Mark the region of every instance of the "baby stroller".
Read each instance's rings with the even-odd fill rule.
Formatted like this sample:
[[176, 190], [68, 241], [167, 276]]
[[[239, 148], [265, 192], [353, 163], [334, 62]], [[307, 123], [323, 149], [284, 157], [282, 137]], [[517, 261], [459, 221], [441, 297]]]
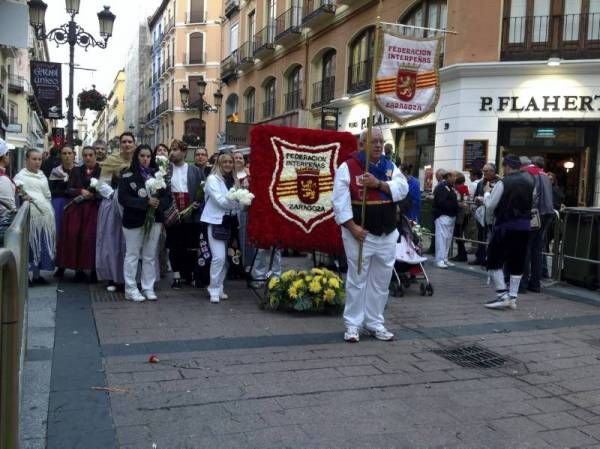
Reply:
[[422, 256], [422, 251], [420, 239], [413, 231], [414, 223], [409, 220], [406, 216], [400, 215], [398, 222], [398, 230], [400, 234], [396, 248], [396, 261], [394, 265], [393, 276], [390, 286], [390, 292], [392, 296], [399, 297], [404, 296], [404, 289], [410, 287], [411, 283], [421, 280], [419, 285], [421, 296], [432, 296], [434, 291], [423, 265], [427, 258]]

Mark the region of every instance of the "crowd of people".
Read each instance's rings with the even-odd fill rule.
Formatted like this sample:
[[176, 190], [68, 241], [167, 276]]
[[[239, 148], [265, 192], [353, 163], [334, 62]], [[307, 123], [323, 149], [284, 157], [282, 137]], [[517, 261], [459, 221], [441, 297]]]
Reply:
[[[467, 262], [471, 265], [482, 266], [488, 270], [496, 285], [500, 297], [506, 293], [510, 296], [511, 308], [516, 308], [516, 298], [519, 293], [540, 292], [542, 278], [548, 275], [546, 259], [542, 256], [554, 234], [550, 231], [556, 214], [555, 210], [560, 209], [564, 197], [556, 185], [556, 176], [544, 171], [544, 157], [508, 156], [503, 161], [504, 177], [499, 177], [495, 164], [487, 163], [480, 169], [470, 169], [468, 184], [462, 173], [440, 169], [435, 174], [438, 181], [433, 193], [433, 215], [435, 230], [432, 246], [435, 251], [435, 267], [445, 269], [457, 262]], [[465, 240], [480, 242], [477, 246], [474, 259], [468, 262]], [[455, 237], [457, 254], [449, 259], [449, 252]], [[510, 289], [498, 281], [510, 279]], [[498, 308], [495, 299], [486, 307]]]
[[[138, 302], [157, 299], [155, 283], [168, 270], [172, 271], [172, 289], [181, 289], [184, 283], [199, 287], [207, 287], [211, 302], [216, 303], [227, 298], [223, 285], [226, 275], [244, 276], [252, 260], [251, 249], [245, 232], [247, 208], [228, 195], [230, 188], [249, 188], [249, 164], [241, 152], [225, 153], [214, 156], [211, 161], [205, 148], [196, 148], [193, 163], [187, 163], [187, 144], [175, 139], [170, 145], [160, 144], [153, 149], [146, 144], [136, 145], [134, 135], [126, 131], [119, 138], [119, 151], [108, 156], [105, 141], [96, 141], [93, 146], [83, 146], [78, 162], [74, 149], [68, 145], [53, 149], [46, 158], [39, 150], [31, 149], [25, 153], [25, 167], [11, 180], [6, 173], [11, 160], [7, 145], [0, 141], [0, 205], [6, 210], [16, 210], [17, 198], [31, 203], [30, 238], [30, 286], [49, 284], [40, 272], [53, 271], [55, 277], [62, 279], [70, 269], [75, 272], [75, 281], [105, 282], [108, 292], [124, 291], [126, 299]], [[160, 263], [165, 254], [169, 264]]]

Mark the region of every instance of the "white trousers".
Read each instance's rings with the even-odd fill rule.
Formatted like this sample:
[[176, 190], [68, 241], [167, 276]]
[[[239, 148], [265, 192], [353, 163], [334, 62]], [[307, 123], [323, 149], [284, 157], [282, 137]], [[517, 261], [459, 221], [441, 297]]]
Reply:
[[208, 227], [208, 241], [211, 254], [210, 277], [210, 282], [208, 290], [210, 296], [218, 296], [224, 293], [223, 285], [227, 272], [228, 267], [226, 254], [227, 246], [227, 241], [214, 239], [212, 235], [212, 231], [213, 225], [209, 224]]
[[346, 228], [342, 227], [342, 236], [348, 267], [346, 283], [346, 299], [344, 313], [344, 322], [346, 327], [365, 327], [371, 330], [376, 330], [384, 328], [384, 319], [383, 314], [389, 293], [389, 284], [391, 280], [395, 258], [396, 243], [399, 235], [397, 230], [387, 235], [381, 236], [368, 235], [363, 244], [362, 267], [361, 273], [358, 274], [358, 261], [359, 243]]
[[[258, 249], [258, 251], [254, 262], [254, 266], [251, 274], [253, 279], [260, 281], [265, 280], [268, 272], [271, 254], [272, 250], [268, 249]], [[281, 276], [282, 268], [282, 263], [281, 250], [276, 249], [273, 255], [273, 263], [271, 269], [273, 275], [277, 277]]]
[[136, 279], [138, 268], [138, 260], [142, 259], [141, 280], [142, 290], [154, 290], [154, 284], [156, 280], [156, 265], [158, 245], [162, 227], [162, 223], [155, 223], [152, 228], [148, 236], [144, 237], [143, 227], [140, 227], [131, 229], [123, 228], [126, 249], [124, 261], [124, 270], [125, 292], [129, 294], [138, 291]]
[[456, 218], [443, 215], [435, 219], [435, 254], [436, 262], [441, 262], [448, 261], [448, 255], [451, 247]]

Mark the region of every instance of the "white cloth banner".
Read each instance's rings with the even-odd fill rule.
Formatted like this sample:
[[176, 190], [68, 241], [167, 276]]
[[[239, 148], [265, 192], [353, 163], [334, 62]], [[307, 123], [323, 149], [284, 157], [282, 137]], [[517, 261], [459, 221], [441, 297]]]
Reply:
[[428, 114], [434, 110], [438, 100], [439, 92], [439, 78], [438, 73], [441, 38], [419, 39], [395, 35], [389, 32], [384, 32], [380, 58], [375, 83], [375, 95], [377, 107], [384, 113], [400, 123], [415, 119]]

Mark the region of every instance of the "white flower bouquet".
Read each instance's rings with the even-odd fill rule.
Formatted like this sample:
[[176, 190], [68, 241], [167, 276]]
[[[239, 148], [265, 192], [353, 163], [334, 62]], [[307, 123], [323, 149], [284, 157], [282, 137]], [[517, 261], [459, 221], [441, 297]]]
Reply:
[[[155, 177], [151, 177], [145, 181], [145, 188], [147, 193], [149, 197], [158, 198], [159, 196], [159, 192], [167, 187], [165, 182], [163, 173], [160, 170], [155, 173]], [[147, 237], [150, 233], [153, 226], [155, 222], [155, 208], [148, 207], [143, 228], [144, 237]]]
[[169, 159], [166, 157], [162, 155], [157, 155], [155, 159], [160, 173], [164, 176], [167, 174], [169, 166]]
[[227, 199], [234, 201], [238, 201], [240, 205], [245, 206], [250, 206], [255, 195], [248, 191], [247, 189], [241, 188], [236, 189], [232, 187], [227, 194]]

